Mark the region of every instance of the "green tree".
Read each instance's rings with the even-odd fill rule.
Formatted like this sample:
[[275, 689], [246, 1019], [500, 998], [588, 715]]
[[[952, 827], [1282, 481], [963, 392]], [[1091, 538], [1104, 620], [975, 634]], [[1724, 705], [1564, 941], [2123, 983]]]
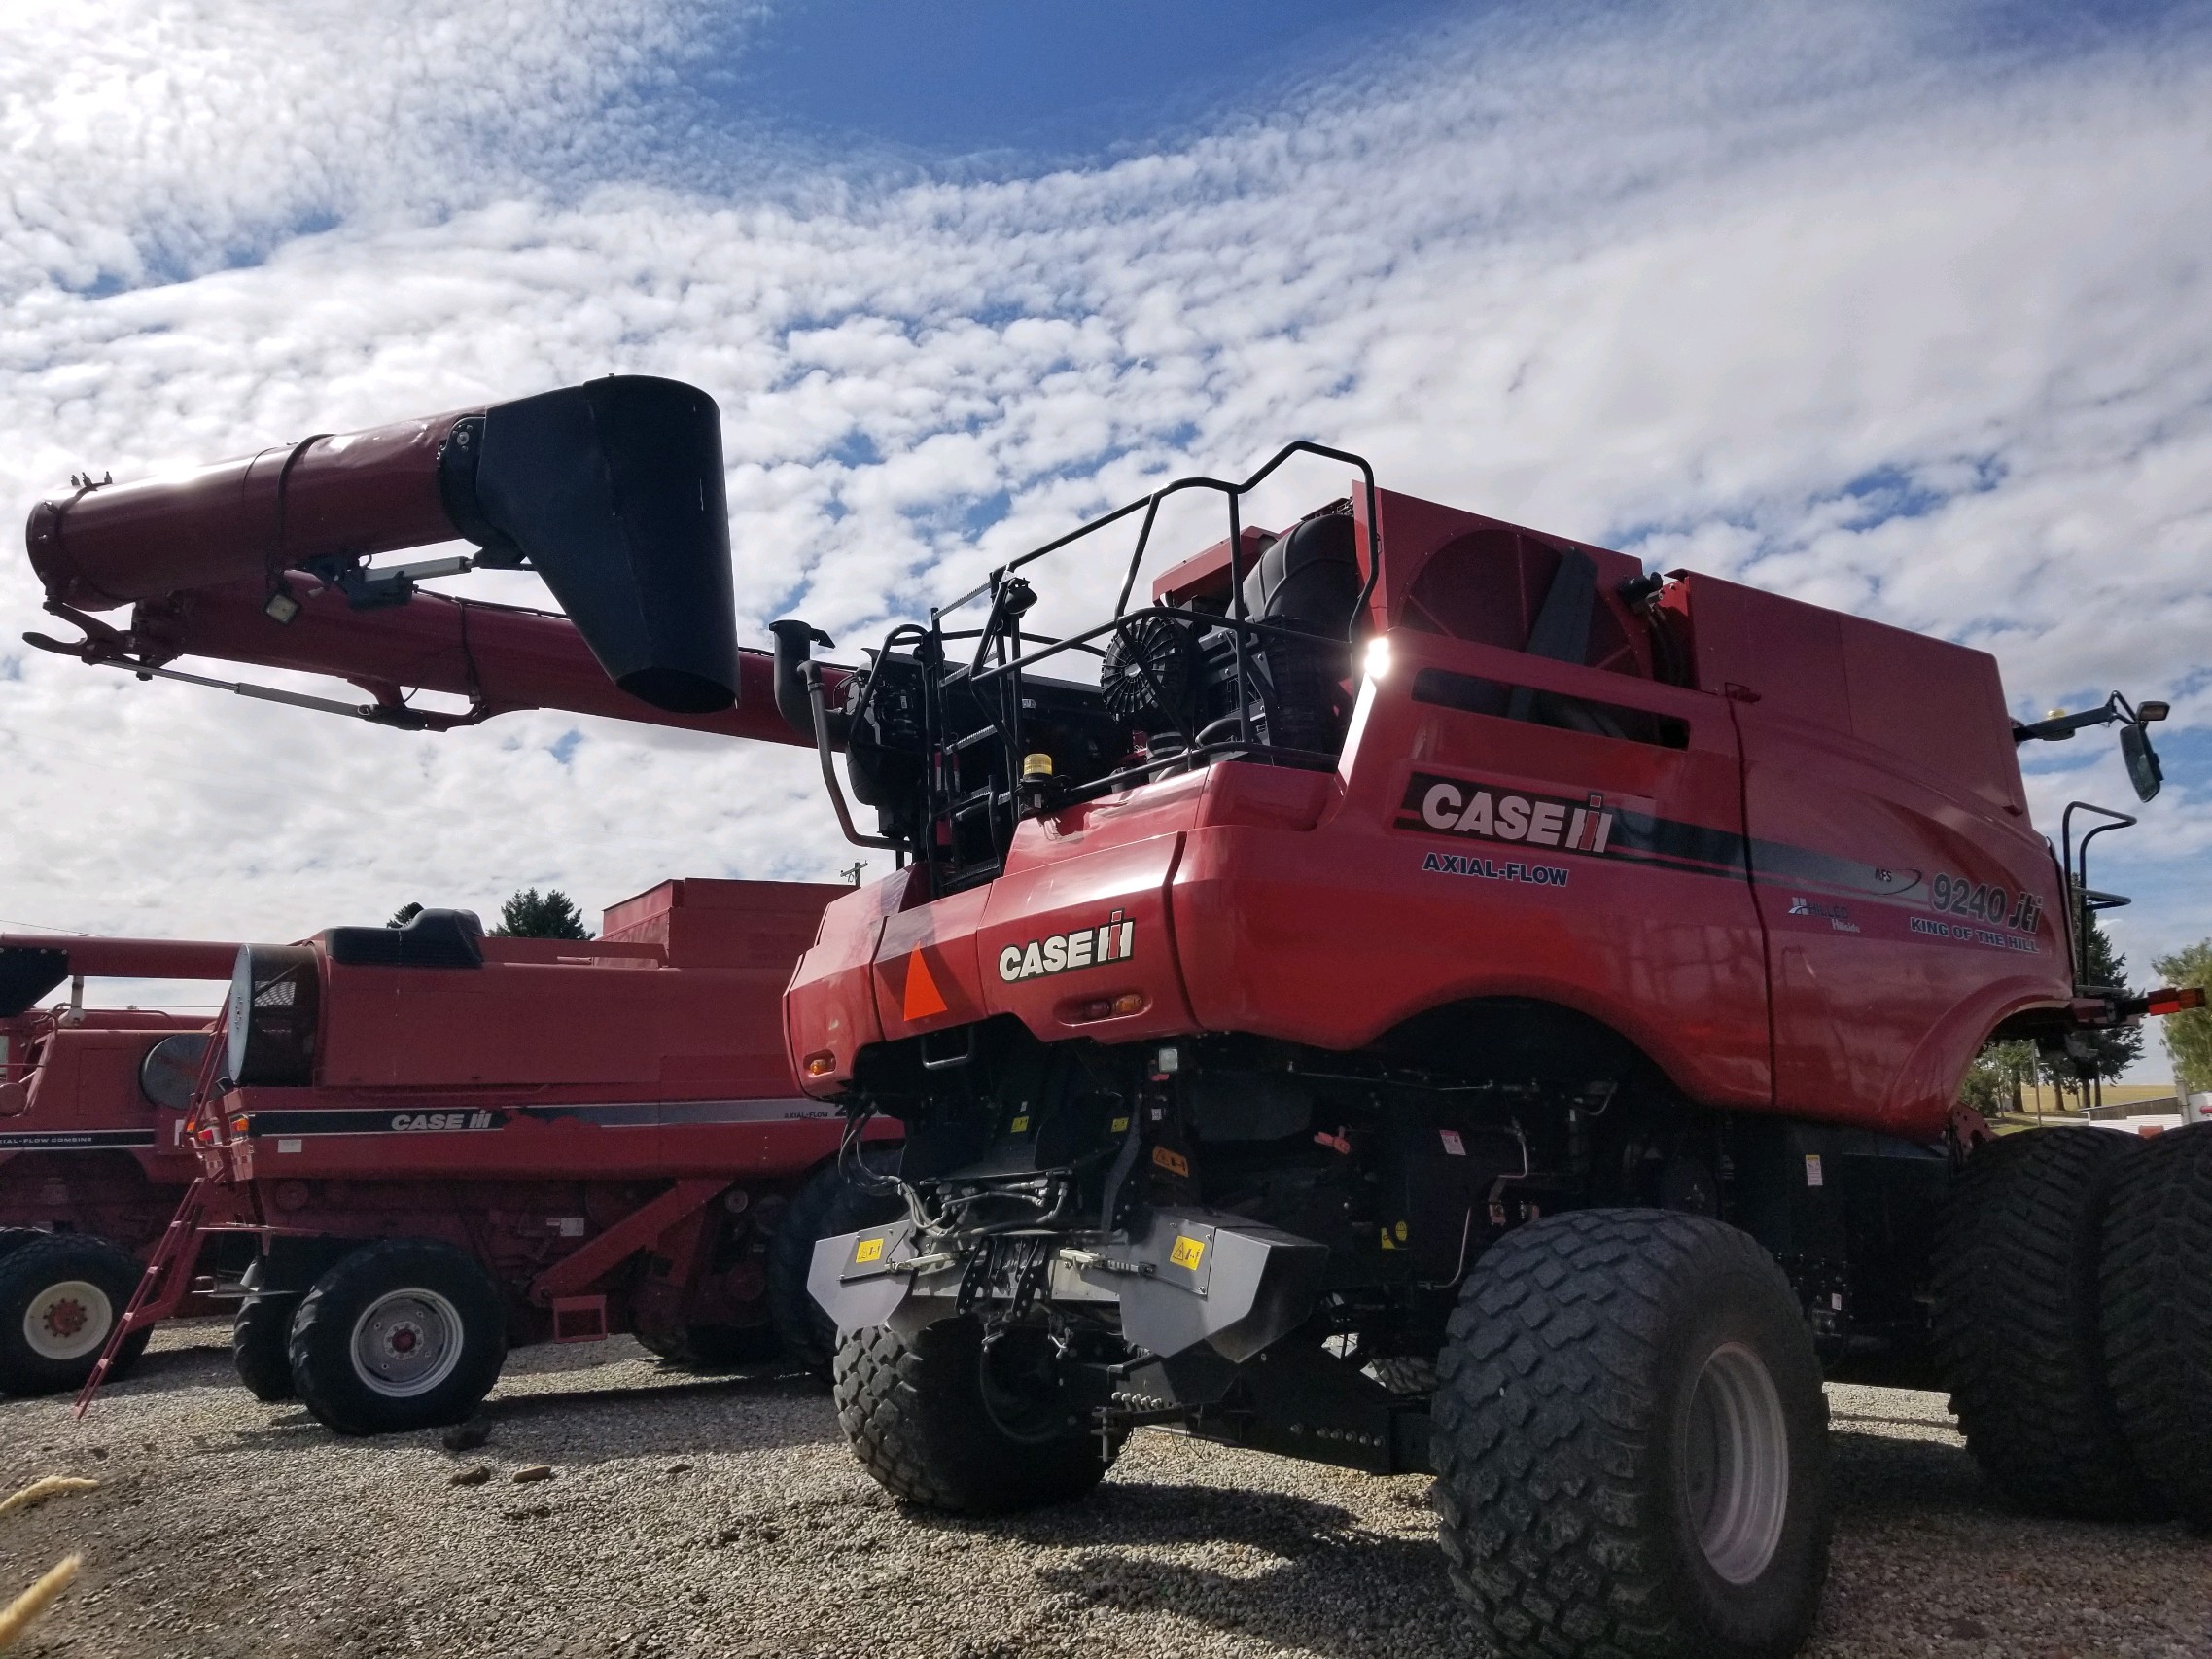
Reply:
[[[2175, 1069], [2177, 1085], [2188, 1093], [2212, 1092], [2212, 1007], [2168, 1015], [2159, 1021], [2160, 1034]], [[2212, 991], [2212, 938], [2170, 955], [2154, 958], [2154, 966], [2164, 985], [2194, 986]]]
[[1959, 1101], [1987, 1115], [2002, 1112], [2017, 1112], [2022, 1109], [2021, 1089], [2037, 1080], [2041, 1063], [2035, 1046], [2031, 1041], [2016, 1041], [1988, 1043], [1974, 1060], [1960, 1088]]
[[386, 925], [391, 928], [400, 928], [404, 926], [423, 910], [424, 906], [418, 901], [409, 901], [399, 908], [392, 916]]
[[499, 924], [492, 931], [494, 935], [582, 940], [590, 936], [577, 906], [567, 895], [556, 888], [541, 896], [534, 887], [516, 892], [504, 903]]
[[[2095, 1059], [2072, 1064], [2064, 1077], [2065, 1082], [2092, 1076], [2109, 1080], [2119, 1077], [2142, 1053], [2146, 1034], [2139, 1025], [2108, 1028], [2093, 1034]], [[2089, 984], [2124, 990], [2127, 986], [2125, 957], [2115, 949], [2094, 912], [2088, 917], [2084, 980]]]

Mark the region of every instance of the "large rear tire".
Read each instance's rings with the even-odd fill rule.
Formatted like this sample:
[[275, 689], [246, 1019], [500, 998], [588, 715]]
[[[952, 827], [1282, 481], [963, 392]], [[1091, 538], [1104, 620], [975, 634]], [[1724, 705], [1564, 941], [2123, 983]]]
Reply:
[[1973, 1456], [1990, 1481], [2021, 1509], [2071, 1518], [2127, 1521], [2159, 1518], [2164, 1504], [2142, 1476], [2124, 1435], [2105, 1374], [2100, 1323], [2099, 1260], [2103, 1215], [2112, 1182], [2142, 1147], [2134, 1138], [2097, 1127], [2071, 1126], [2022, 1131], [1975, 1150], [1946, 1208], [1935, 1255], [1933, 1338], [1937, 1367]]
[[1118, 1441], [1102, 1443], [1079, 1409], [1058, 1397], [1051, 1377], [1048, 1340], [1041, 1331], [1009, 1330], [987, 1357], [981, 1323], [971, 1315], [939, 1321], [905, 1338], [883, 1326], [846, 1332], [837, 1349], [833, 1383], [839, 1421], [857, 1457], [881, 1486], [912, 1503], [955, 1512], [999, 1513], [1071, 1501], [1094, 1489], [1120, 1449]]
[[240, 1305], [234, 1320], [232, 1335], [232, 1363], [239, 1380], [256, 1398], [264, 1403], [279, 1403], [296, 1397], [289, 1354], [291, 1324], [301, 1301], [298, 1295], [256, 1294], [248, 1296]]
[[297, 1394], [316, 1418], [340, 1435], [369, 1435], [451, 1425], [466, 1420], [495, 1385], [506, 1358], [505, 1314], [498, 1288], [473, 1257], [441, 1242], [402, 1239], [372, 1243], [342, 1258], [310, 1288], [293, 1321], [288, 1351]]
[[[139, 1283], [142, 1267], [124, 1249], [104, 1239], [77, 1234], [49, 1234], [21, 1243], [0, 1257], [0, 1393], [28, 1397], [78, 1390], [88, 1378]], [[152, 1332], [139, 1330], [123, 1345], [109, 1373], [111, 1379], [123, 1376], [142, 1356]]]
[[1433, 1408], [1434, 1500], [1451, 1578], [1506, 1659], [1552, 1659], [1566, 1653], [1628, 1653], [1684, 1659], [1772, 1659], [1796, 1652], [1814, 1622], [1826, 1574], [1830, 1533], [1825, 1401], [1817, 1359], [1798, 1301], [1775, 1262], [1747, 1235], [1709, 1218], [1665, 1211], [1596, 1210], [1550, 1217], [1508, 1232], [1471, 1272], [1449, 1328]]
[[2212, 1123], [2160, 1135], [2120, 1169], [2108, 1201], [2101, 1266], [2102, 1331], [2112, 1392], [2121, 1425], [2139, 1465], [2174, 1510], [2198, 1529], [2212, 1529]]
[[788, 1358], [825, 1377], [830, 1373], [840, 1338], [833, 1322], [808, 1291], [808, 1277], [817, 1241], [884, 1224], [904, 1214], [903, 1201], [895, 1194], [873, 1194], [852, 1183], [834, 1162], [815, 1172], [799, 1189], [777, 1223], [769, 1252], [768, 1288], [773, 1319]]

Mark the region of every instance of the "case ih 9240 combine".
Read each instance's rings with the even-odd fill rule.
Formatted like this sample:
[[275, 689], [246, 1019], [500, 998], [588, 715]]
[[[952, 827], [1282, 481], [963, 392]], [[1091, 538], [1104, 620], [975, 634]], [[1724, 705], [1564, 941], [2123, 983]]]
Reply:
[[[2023, 1500], [2093, 1513], [2205, 1507], [2212, 1472], [2200, 1418], [2212, 1287], [2203, 1134], [2170, 1135], [2149, 1151], [2096, 1130], [1985, 1139], [1951, 1104], [1968, 1059], [1992, 1035], [2066, 1047], [2093, 1029], [2189, 1002], [2079, 983], [2083, 852], [2054, 853], [2029, 825], [2014, 745], [2118, 719], [2141, 789], [2156, 785], [2146, 705], [2018, 726], [1986, 655], [1701, 576], [1650, 577], [1625, 556], [1380, 490], [1355, 457], [1298, 444], [1243, 485], [1186, 479], [1010, 565], [847, 672], [809, 663], [810, 628], [779, 623], [775, 704], [818, 745], [828, 791], [855, 840], [898, 851], [899, 872], [831, 904], [784, 1004], [789, 1047], [813, 1096], [905, 1125], [901, 1219], [820, 1245], [812, 1284], [840, 1325], [837, 1399], [856, 1453], [885, 1486], [920, 1503], [982, 1511], [1080, 1496], [1140, 1424], [1374, 1470], [1430, 1470], [1453, 1579], [1508, 1653], [1774, 1654], [1796, 1647], [1816, 1610], [1829, 1533], [1821, 1369], [1938, 1361], [1984, 1465]], [[345, 523], [268, 508], [311, 480], [313, 445], [215, 496], [143, 496], [212, 536], [240, 489], [259, 505], [221, 573], [276, 586], [301, 547], [327, 563], [460, 535], [543, 574], [618, 686], [665, 708], [711, 712], [740, 693], [715, 408], [690, 387], [614, 379], [350, 441], [364, 461]], [[1034, 633], [1036, 557], [1142, 512], [1112, 613], [1063, 638]], [[1240, 524], [1243, 496], [1298, 449], [1357, 470], [1352, 490], [1275, 536]], [[1155, 579], [1151, 604], [1130, 608], [1163, 498], [1192, 488], [1226, 497], [1229, 535]], [[874, 832], [854, 830], [832, 761], [838, 750]], [[31, 530], [51, 562], [70, 535], [59, 507]]]

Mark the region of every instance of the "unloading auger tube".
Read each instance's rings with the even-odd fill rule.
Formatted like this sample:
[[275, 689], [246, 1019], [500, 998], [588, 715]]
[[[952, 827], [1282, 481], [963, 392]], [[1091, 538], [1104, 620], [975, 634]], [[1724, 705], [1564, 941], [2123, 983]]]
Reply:
[[[38, 503], [26, 526], [26, 547], [53, 612], [82, 625], [95, 650], [60, 646], [92, 661], [120, 633], [89, 614], [190, 592], [241, 590], [279, 627], [295, 618], [308, 596], [289, 573], [305, 573], [360, 603], [409, 597], [413, 579], [466, 568], [458, 559], [394, 571], [367, 566], [371, 556], [461, 539], [476, 545], [474, 564], [537, 571], [616, 688], [652, 708], [683, 716], [713, 716], [734, 706], [746, 678], [737, 645], [718, 407], [704, 391], [645, 375], [611, 377], [532, 397], [338, 436], [323, 435], [186, 474], [119, 484], [83, 480], [73, 495]], [[752, 679], [763, 689], [765, 660], [755, 657]], [[788, 740], [767, 725], [754, 735]]]

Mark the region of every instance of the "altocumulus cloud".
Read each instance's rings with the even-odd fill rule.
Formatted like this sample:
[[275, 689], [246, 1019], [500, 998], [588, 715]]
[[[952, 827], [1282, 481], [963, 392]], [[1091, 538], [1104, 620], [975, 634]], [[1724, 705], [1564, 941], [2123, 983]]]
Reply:
[[[857, 644], [1017, 549], [1179, 469], [1241, 470], [1294, 435], [1362, 449], [1394, 485], [1976, 643], [1999, 653], [2020, 713], [2123, 688], [2173, 698], [2168, 790], [2108, 869], [2144, 900], [2120, 925], [2133, 957], [2212, 932], [2206, 770], [2212, 759], [2212, 33], [2155, 18], [2112, 33], [1994, 32], [1988, 11], [1896, 5], [1500, 12], [1225, 110], [1212, 127], [1082, 169], [945, 175], [730, 127], [690, 89], [703, 17], [637, 0], [537, 11], [77, 7], [0, 24], [0, 122], [11, 176], [0, 205], [0, 479], [19, 509], [86, 464], [119, 475], [622, 370], [675, 374], [708, 387], [723, 407], [740, 605], [748, 628], [796, 611]], [[527, 715], [441, 738], [404, 736], [117, 680], [2, 646], [12, 833], [0, 847], [0, 914], [96, 928], [287, 935], [418, 898], [482, 902], [524, 881], [606, 900], [667, 873], [825, 874], [843, 857], [800, 758], [597, 724]], [[2073, 794], [2126, 799], [2106, 740], [2032, 755], [2041, 822]], [[35, 587], [13, 560], [0, 573], [9, 635], [37, 622]], [[714, 27], [715, 52], [743, 53], [743, 22]]]

